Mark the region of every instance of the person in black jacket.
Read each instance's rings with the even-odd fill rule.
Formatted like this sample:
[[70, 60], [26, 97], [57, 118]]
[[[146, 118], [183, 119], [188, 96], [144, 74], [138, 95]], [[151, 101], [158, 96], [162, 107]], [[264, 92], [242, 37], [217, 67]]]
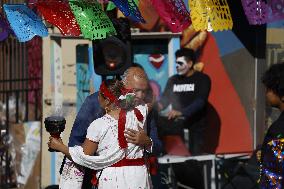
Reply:
[[263, 76], [262, 81], [266, 88], [266, 97], [268, 102], [271, 106], [276, 108], [280, 110], [280, 115], [277, 120], [272, 123], [267, 132], [264, 139], [261, 149], [261, 154], [260, 181], [260, 185], [262, 189], [276, 189], [284, 187], [284, 181], [283, 177], [284, 173], [284, 63], [279, 63], [273, 65], [267, 70]]

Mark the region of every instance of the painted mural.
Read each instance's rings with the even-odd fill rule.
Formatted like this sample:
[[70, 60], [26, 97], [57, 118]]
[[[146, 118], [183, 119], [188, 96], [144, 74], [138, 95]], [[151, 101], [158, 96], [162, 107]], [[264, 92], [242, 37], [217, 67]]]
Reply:
[[[212, 81], [212, 87], [209, 99], [210, 105], [208, 116], [210, 123], [207, 133], [208, 139], [205, 149], [211, 153], [231, 153], [252, 151], [253, 147], [252, 131], [253, 123], [253, 106], [254, 82], [254, 60], [253, 56], [245, 47], [241, 41], [233, 31], [212, 32], [212, 33], [206, 31], [196, 32], [191, 26], [182, 33], [181, 42], [182, 47], [193, 48], [199, 56], [198, 61], [204, 66], [202, 71], [209, 75]], [[155, 52], [155, 46], [152, 42], [146, 52], [142, 52], [134, 48], [134, 61], [140, 63], [145, 69], [150, 78], [157, 84], [158, 94], [162, 92], [165, 84], [158, 77], [163, 76], [166, 81], [168, 69], [162, 67], [166, 60], [165, 51]], [[138, 28], [142, 32], [159, 32], [168, 31], [166, 26], [156, 13], [149, 0], [139, 1], [139, 7], [147, 23], [138, 25], [134, 24], [133, 26]], [[156, 58], [148, 58], [154, 54], [159, 54], [165, 57], [164, 59], [157, 57], [157, 60], [164, 60], [160, 68], [153, 66], [152, 60]], [[148, 53], [151, 45], [153, 51]], [[184, 4], [188, 5], [187, 0]]]
[[133, 46], [133, 56], [134, 62], [139, 64], [143, 66], [144, 70], [145, 69], [150, 80], [151, 88], [152, 86], [155, 95], [159, 98], [160, 94], [164, 90], [167, 80], [169, 76], [168, 71], [169, 66], [168, 59], [168, 39], [163, 39], [165, 40], [161, 40], [157, 41], [155, 45], [150, 41], [152, 40], [147, 40], [142, 43], [139, 41], [134, 41], [132, 42]]

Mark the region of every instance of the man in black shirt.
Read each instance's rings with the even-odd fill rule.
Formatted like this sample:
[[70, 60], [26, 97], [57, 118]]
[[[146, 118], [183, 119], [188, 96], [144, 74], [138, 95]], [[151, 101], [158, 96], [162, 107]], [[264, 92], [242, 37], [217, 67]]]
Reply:
[[193, 155], [202, 153], [202, 145], [204, 130], [206, 126], [206, 113], [207, 101], [209, 94], [211, 86], [211, 81], [208, 75], [193, 69], [194, 64], [196, 63], [196, 59], [195, 52], [191, 49], [183, 48], [176, 51], [176, 64], [177, 74], [169, 78], [165, 88], [165, 90], [159, 103], [159, 110], [164, 109], [171, 105], [172, 109], [168, 113], [168, 120], [172, 120], [183, 117], [185, 119], [184, 123], [184, 127], [189, 128], [189, 150]]

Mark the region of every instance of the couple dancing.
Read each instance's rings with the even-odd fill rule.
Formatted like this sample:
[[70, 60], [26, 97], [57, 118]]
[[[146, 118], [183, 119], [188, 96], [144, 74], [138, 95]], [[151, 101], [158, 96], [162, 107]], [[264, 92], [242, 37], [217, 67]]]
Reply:
[[[134, 86], [141, 81], [146, 80], [147, 76], [141, 68], [137, 67], [131, 67], [126, 72], [121, 82], [115, 79], [103, 81], [100, 87], [98, 98], [99, 106], [104, 109], [105, 114], [92, 122], [87, 129], [85, 139], [81, 145], [76, 145], [72, 147], [68, 147], [63, 144], [61, 140], [51, 137], [48, 143], [48, 146], [65, 154], [68, 159], [64, 167], [60, 183], [60, 188], [81, 188], [84, 172], [79, 166], [87, 167], [95, 171], [92, 184], [100, 189], [118, 188], [145, 189], [151, 188], [151, 181], [144, 157], [144, 150], [151, 151], [153, 146], [152, 141], [145, 133], [146, 127], [146, 118], [150, 110], [151, 112], [153, 102], [145, 103], [141, 102], [141, 95], [145, 98], [146, 91], [140, 90]], [[73, 126], [71, 137], [75, 129]]]

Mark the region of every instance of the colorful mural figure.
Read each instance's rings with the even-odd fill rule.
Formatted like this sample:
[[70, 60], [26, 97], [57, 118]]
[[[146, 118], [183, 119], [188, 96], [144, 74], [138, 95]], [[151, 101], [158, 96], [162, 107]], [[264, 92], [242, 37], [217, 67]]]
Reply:
[[[166, 80], [164, 79], [169, 77], [168, 72], [168, 55], [166, 54], [158, 54], [159, 56], [159, 58], [152, 58], [157, 55], [155, 54], [149, 54], [141, 52], [139, 53], [135, 53], [134, 56], [134, 62], [135, 62], [143, 66], [144, 69], [147, 70], [147, 74], [150, 80], [153, 80], [153, 83], [157, 82], [156, 83], [160, 86], [155, 88], [157, 90], [163, 90], [166, 84]], [[162, 91], [157, 91], [154, 93], [159, 93]]]

